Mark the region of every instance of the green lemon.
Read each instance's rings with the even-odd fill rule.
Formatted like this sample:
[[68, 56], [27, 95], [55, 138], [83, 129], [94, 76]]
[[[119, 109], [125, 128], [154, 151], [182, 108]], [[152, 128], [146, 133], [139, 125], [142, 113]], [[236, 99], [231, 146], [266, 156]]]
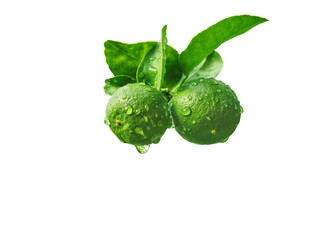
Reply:
[[163, 95], [153, 87], [137, 83], [128, 84], [120, 88], [114, 92], [107, 105], [105, 122], [119, 139], [122, 142], [140, 146], [143, 145], [147, 145], [153, 143], [158, 143], [165, 132], [171, 121], [170, 114], [167, 101]]
[[170, 107], [176, 131], [186, 140], [198, 144], [212, 144], [227, 141], [228, 137], [234, 132], [240, 120], [242, 109], [235, 93], [229, 86], [220, 81], [213, 79], [194, 79], [187, 82], [180, 87], [170, 102]]

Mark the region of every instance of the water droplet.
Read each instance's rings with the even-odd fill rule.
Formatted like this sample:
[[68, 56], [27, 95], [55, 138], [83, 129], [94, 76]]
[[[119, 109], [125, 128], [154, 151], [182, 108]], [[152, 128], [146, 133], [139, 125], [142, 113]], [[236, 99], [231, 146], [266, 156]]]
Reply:
[[155, 108], [158, 108], [160, 106], [156, 105]]
[[152, 66], [148, 68], [150, 69], [149, 70], [153, 72], [157, 72], [159, 70], [153, 66]]
[[137, 96], [134, 96], [133, 99], [136, 100], [137, 100]]
[[150, 60], [150, 61], [154, 61], [156, 58], [155, 57], [151, 57]]
[[158, 114], [155, 114], [155, 118], [159, 117], [158, 116]]
[[149, 117], [145, 116], [144, 117], [145, 122], [148, 122], [148, 118]]
[[193, 87], [197, 85], [198, 84], [195, 82], [190, 85]]
[[199, 97], [200, 102], [202, 99], [202, 97]]
[[207, 92], [204, 96], [207, 97], [208, 97], [208, 96]]
[[228, 141], [229, 137], [226, 138], [221, 142], [226, 143], [224, 142]]
[[210, 121], [212, 119], [208, 116], [206, 116], [206, 119]]
[[218, 89], [217, 92], [221, 92], [221, 89]]
[[142, 128], [141, 127], [137, 127], [133, 130], [138, 134], [144, 136], [144, 132]]
[[185, 107], [182, 111], [182, 115], [187, 116], [191, 114], [191, 109], [189, 107]]
[[138, 109], [135, 111], [136, 115], [138, 115], [142, 112], [140, 111], [142, 110]]
[[144, 154], [147, 153], [150, 147], [150, 145], [144, 145], [140, 146], [135, 146], [137, 150], [140, 154]]
[[190, 128], [187, 128], [187, 131], [190, 131]]
[[226, 109], [228, 106], [226, 103], [225, 105]]
[[238, 109], [236, 105], [235, 104], [234, 108], [236, 111]]
[[192, 96], [188, 96], [188, 99], [191, 100], [192, 98]]
[[107, 117], [104, 119], [104, 123], [107, 125], [110, 125], [110, 123]]
[[121, 98], [126, 99], [127, 98], [127, 94], [123, 94], [125, 95]]
[[186, 131], [187, 130], [184, 126], [183, 129], [183, 131]]
[[205, 79], [200, 79], [199, 82], [203, 82], [204, 80]]
[[218, 104], [219, 100], [218, 97], [217, 99], [216, 97], [215, 102], [217, 102]]
[[244, 110], [240, 105], [240, 110], [242, 114], [244, 111]]
[[133, 113], [133, 109], [130, 105], [125, 108], [127, 114], [130, 115]]
[[196, 121], [194, 120], [193, 119], [192, 124], [196, 124]]
[[145, 105], [146, 112], [150, 111], [149, 110], [149, 106], [147, 105]]

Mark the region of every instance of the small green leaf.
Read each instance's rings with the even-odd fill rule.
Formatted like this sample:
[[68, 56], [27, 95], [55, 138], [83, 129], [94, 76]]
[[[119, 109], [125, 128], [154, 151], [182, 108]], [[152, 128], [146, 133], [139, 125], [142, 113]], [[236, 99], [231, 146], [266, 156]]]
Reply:
[[132, 44], [128, 44], [110, 40], [104, 42], [105, 50], [106, 61], [111, 71], [115, 76], [120, 75], [126, 75], [135, 78], [136, 74], [137, 68], [142, 60], [148, 51], [149, 52], [156, 44], [156, 42], [143, 42]]
[[144, 82], [147, 84], [152, 85], [159, 91], [161, 90], [162, 82], [163, 84], [166, 68], [165, 70], [166, 60], [166, 54], [165, 54], [167, 43], [166, 32], [167, 24], [162, 28], [161, 35], [161, 39], [146, 55], [139, 66], [137, 72], [137, 78], [138, 82]]
[[111, 95], [119, 88], [126, 85], [126, 84], [131, 83], [135, 83], [136, 81], [135, 79], [129, 76], [121, 75], [120, 76], [116, 76], [112, 78], [108, 79], [105, 80], [105, 83], [104, 90], [107, 95]]
[[252, 28], [264, 22], [268, 21], [267, 19], [256, 16], [244, 15], [240, 15], [227, 18], [213, 25], [207, 29], [201, 32], [192, 39], [188, 46], [180, 55], [180, 60], [179, 58], [180, 65], [185, 75], [188, 76], [192, 70], [202, 62], [206, 58], [216, 49], [223, 43], [231, 39], [248, 31]]
[[216, 78], [220, 72], [223, 66], [223, 62], [221, 57], [218, 52], [215, 51], [212, 53], [195, 68], [193, 70], [189, 75], [187, 80], [203, 78]]

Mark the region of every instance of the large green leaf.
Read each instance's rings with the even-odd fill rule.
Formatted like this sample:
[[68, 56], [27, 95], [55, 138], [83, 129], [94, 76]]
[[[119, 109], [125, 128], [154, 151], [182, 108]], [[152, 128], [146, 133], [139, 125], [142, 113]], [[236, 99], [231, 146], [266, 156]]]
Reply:
[[104, 90], [106, 94], [111, 95], [119, 88], [126, 85], [126, 84], [131, 83], [135, 83], [136, 81], [136, 80], [129, 76], [121, 75], [108, 79], [106, 79], [105, 82]]
[[162, 83], [164, 79], [165, 71], [166, 57], [165, 53], [167, 45], [166, 30], [167, 26], [165, 25], [161, 32], [161, 38], [159, 42], [148, 52], [139, 66], [137, 72], [137, 78], [138, 82], [145, 82], [146, 84], [154, 86], [157, 90], [161, 90]]
[[256, 16], [244, 15], [240, 15], [227, 18], [213, 25], [207, 29], [201, 32], [192, 39], [188, 46], [180, 55], [179, 62], [184, 74], [188, 76], [193, 69], [197, 66], [205, 59], [216, 49], [223, 43], [233, 38], [246, 32], [252, 28], [264, 22], [268, 21], [267, 19]]

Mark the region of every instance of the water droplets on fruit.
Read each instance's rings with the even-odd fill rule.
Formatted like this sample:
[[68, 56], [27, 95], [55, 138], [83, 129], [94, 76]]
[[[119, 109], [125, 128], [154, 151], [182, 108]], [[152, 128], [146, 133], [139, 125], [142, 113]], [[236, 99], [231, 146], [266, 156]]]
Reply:
[[127, 94], [123, 94], [125, 95], [121, 98], [126, 99], [127, 98]]
[[150, 147], [150, 145], [144, 145], [140, 146], [135, 146], [137, 150], [140, 154], [144, 154], [147, 153]]
[[196, 121], [194, 120], [193, 119], [192, 124], [196, 124]]
[[147, 105], [145, 105], [145, 108], [146, 112], [149, 112], [149, 106]]
[[143, 129], [140, 127], [136, 127], [134, 130], [136, 133], [145, 137]]
[[221, 92], [221, 89], [217, 89], [217, 92]]
[[133, 108], [129, 105], [124, 109], [126, 110], [126, 114], [131, 115], [133, 112]]
[[224, 142], [228, 141], [229, 137], [226, 138], [221, 142], [226, 143]]
[[244, 111], [244, 110], [240, 105], [240, 110], [242, 114]]
[[149, 117], [145, 116], [144, 117], [145, 122], [148, 122], [148, 118]]
[[210, 121], [212, 119], [208, 116], [206, 116], [206, 119]]
[[120, 104], [120, 100], [119, 99], [116, 103], [118, 106]]
[[136, 115], [139, 115], [141, 112], [140, 108], [139, 110], [138, 108], [135, 112]]
[[192, 100], [192, 96], [188, 96], [188, 99], [191, 100]]
[[183, 107], [182, 114], [182, 115], [187, 116], [191, 114], [191, 109], [189, 107], [185, 107], [184, 109]]

